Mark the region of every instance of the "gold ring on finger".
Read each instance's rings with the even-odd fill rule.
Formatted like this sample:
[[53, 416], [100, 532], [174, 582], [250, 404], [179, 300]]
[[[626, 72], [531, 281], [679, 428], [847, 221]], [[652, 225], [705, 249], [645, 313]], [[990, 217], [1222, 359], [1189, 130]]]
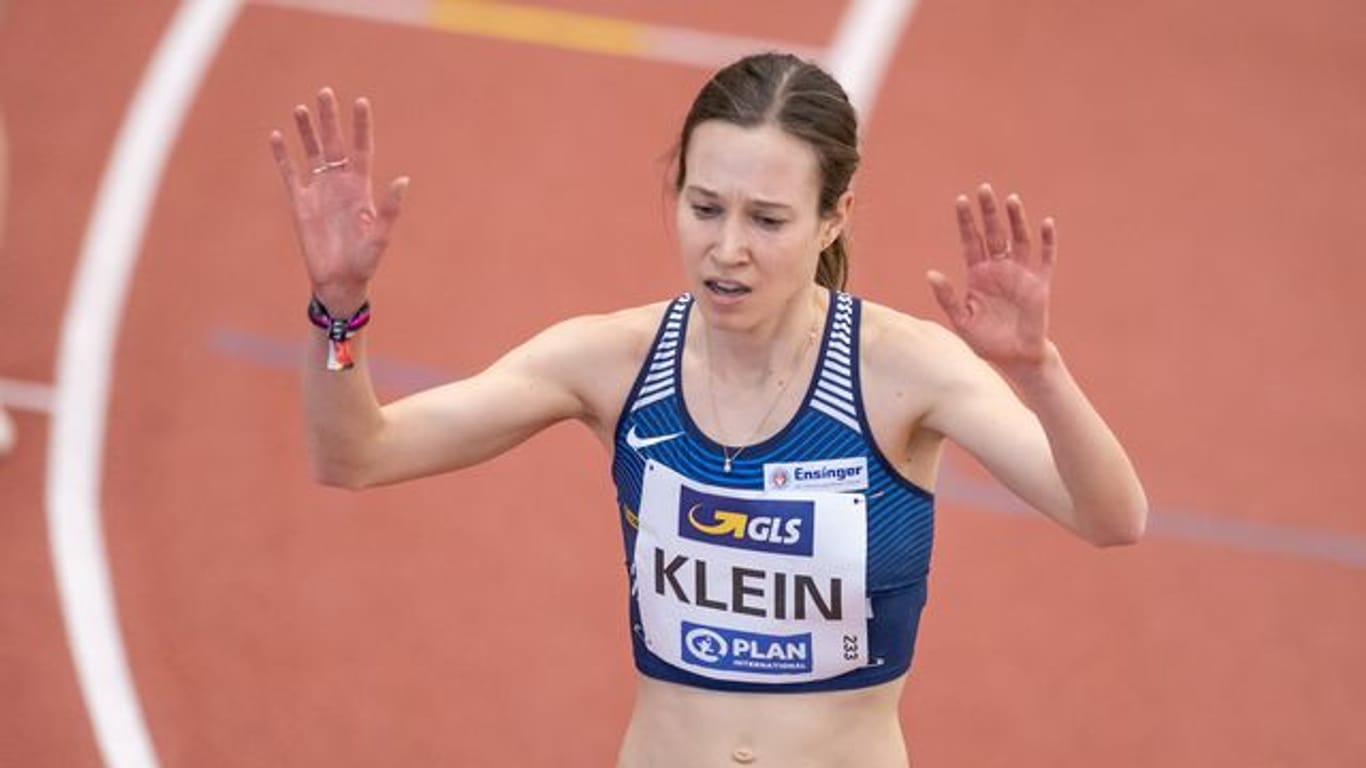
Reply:
[[312, 174], [317, 175], [330, 171], [344, 168], [349, 165], [349, 158], [344, 157], [337, 160], [325, 161], [319, 165], [311, 169]]

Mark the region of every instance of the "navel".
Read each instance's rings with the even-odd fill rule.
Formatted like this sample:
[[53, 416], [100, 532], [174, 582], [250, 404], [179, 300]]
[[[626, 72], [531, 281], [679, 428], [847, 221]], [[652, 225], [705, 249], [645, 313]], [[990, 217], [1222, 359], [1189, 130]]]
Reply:
[[751, 748], [745, 747], [737, 747], [732, 752], [731, 756], [733, 761], [738, 764], [746, 765], [754, 763], [758, 760], [755, 753]]

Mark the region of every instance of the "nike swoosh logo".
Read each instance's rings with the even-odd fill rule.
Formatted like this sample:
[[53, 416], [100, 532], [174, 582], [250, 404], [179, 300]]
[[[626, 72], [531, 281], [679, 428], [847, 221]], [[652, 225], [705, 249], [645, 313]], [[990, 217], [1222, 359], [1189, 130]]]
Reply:
[[637, 434], [635, 425], [633, 425], [626, 435], [626, 442], [632, 448], [638, 451], [648, 447], [674, 439], [682, 435], [682, 431], [670, 434], [647, 437], [642, 437]]

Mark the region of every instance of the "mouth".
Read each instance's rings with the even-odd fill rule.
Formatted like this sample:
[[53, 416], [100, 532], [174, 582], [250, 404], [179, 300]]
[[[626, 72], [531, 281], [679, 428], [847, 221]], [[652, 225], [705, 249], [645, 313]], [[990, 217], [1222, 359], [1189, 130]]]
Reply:
[[707, 290], [715, 295], [723, 297], [736, 297], [745, 295], [751, 292], [751, 288], [741, 283], [729, 280], [713, 279], [706, 279], [703, 283]]

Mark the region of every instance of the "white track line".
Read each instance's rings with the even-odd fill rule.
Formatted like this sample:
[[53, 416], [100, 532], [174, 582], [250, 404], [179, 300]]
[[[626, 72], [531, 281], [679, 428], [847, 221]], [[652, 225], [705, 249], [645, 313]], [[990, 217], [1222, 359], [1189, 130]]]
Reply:
[[[863, 123], [867, 122], [883, 76], [905, 28], [917, 4], [917, 0], [851, 0], [844, 13], [831, 43], [823, 50], [787, 42], [745, 37], [681, 27], [634, 22], [627, 22], [639, 28], [646, 43], [643, 50], [629, 54], [643, 58], [711, 69], [723, 66], [749, 53], [767, 50], [785, 50], [806, 58], [820, 60], [844, 86]], [[391, 0], [384, 2], [369, 0], [248, 0], [252, 5], [277, 7], [382, 22], [441, 29], [431, 16], [435, 0]], [[520, 7], [535, 9], [534, 4]]]
[[861, 122], [866, 125], [887, 67], [916, 5], [916, 0], [853, 0], [848, 7], [827, 53], [823, 60], [837, 80], [841, 82], [859, 113]]
[[54, 389], [49, 385], [12, 379], [0, 378], [0, 404], [15, 409], [43, 413], [51, 413], [54, 394]]
[[333, 15], [365, 20], [417, 26], [426, 26], [433, 0], [246, 0], [249, 4], [259, 6], [272, 6], [327, 15]]
[[708, 69], [717, 69], [753, 53], [767, 51], [785, 51], [809, 60], [822, 60], [824, 53], [822, 49], [801, 44], [741, 36], [727, 35], [679, 27], [649, 25], [643, 31], [647, 53], [644, 57], [658, 61]]
[[[823, 60], [823, 49], [803, 44], [735, 35], [677, 26], [653, 24], [584, 14], [595, 21], [622, 22], [638, 29], [643, 45], [642, 49], [626, 54], [604, 50], [596, 52], [605, 55], [627, 55], [631, 57], [708, 69], [716, 69], [748, 54], [771, 50], [784, 50], [812, 60]], [[370, 0], [247, 0], [252, 6], [270, 6], [320, 14], [433, 29], [452, 34], [478, 34], [447, 28], [433, 18], [433, 10], [440, 5], [439, 0], [389, 0], [385, 2]], [[520, 3], [507, 3], [507, 7], [514, 6], [534, 12], [552, 14], [570, 10]]]
[[117, 768], [154, 766], [158, 764], [129, 671], [120, 631], [101, 527], [100, 497], [102, 452], [114, 347], [128, 286], [163, 168], [200, 81], [238, 9], [237, 0], [185, 0], [176, 13], [152, 57], [130, 105], [101, 184], [67, 304], [58, 349], [52, 431], [48, 455], [46, 486], [49, 538], [58, 591], [77, 676], [105, 764]]

